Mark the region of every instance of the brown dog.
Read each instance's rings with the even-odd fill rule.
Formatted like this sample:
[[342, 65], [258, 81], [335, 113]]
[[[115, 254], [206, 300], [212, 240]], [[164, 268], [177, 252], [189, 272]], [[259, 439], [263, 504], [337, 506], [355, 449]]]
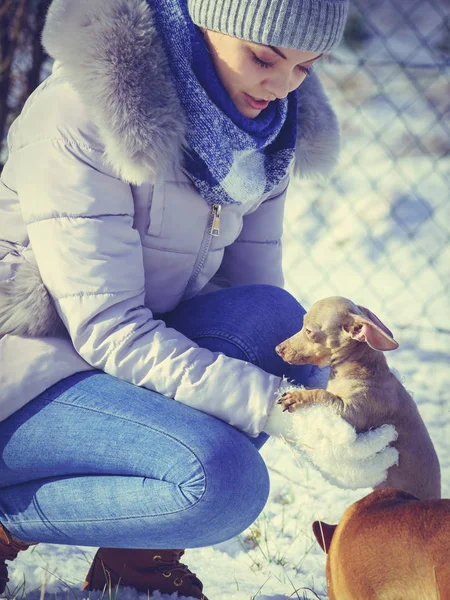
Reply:
[[286, 393], [279, 402], [283, 405], [283, 410], [295, 411], [297, 407], [320, 403], [331, 407], [354, 427], [358, 433], [386, 424], [392, 424], [398, 432], [398, 438], [394, 445], [399, 453], [399, 464], [390, 468], [386, 480], [375, 488], [394, 488], [412, 493], [420, 499], [440, 498], [441, 491], [439, 462], [432, 442], [414, 401], [400, 382], [389, 369], [383, 351], [396, 349], [398, 345], [391, 333], [376, 316], [367, 309], [341, 297], [331, 297], [316, 302], [306, 314], [302, 330], [276, 347], [276, 351], [289, 364], [302, 364], [311, 363], [321, 367], [331, 365], [330, 379], [326, 389], [300, 389]]
[[338, 526], [315, 521], [313, 525], [313, 531], [322, 549], [328, 553], [326, 570], [329, 600], [450, 600], [450, 499], [421, 501], [413, 495], [394, 489], [376, 490], [347, 508]]

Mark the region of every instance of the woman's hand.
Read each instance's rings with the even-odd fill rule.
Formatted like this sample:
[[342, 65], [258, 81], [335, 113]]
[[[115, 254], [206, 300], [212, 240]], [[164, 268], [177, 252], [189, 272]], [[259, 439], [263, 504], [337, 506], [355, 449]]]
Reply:
[[327, 481], [339, 488], [354, 489], [373, 487], [385, 480], [389, 468], [398, 463], [398, 450], [388, 445], [397, 439], [397, 433], [393, 425], [385, 425], [358, 435], [354, 428], [327, 406], [315, 405], [299, 408], [294, 413], [284, 412], [281, 404], [275, 403], [264, 429], [266, 433], [282, 437], [295, 448], [298, 453], [318, 470]]

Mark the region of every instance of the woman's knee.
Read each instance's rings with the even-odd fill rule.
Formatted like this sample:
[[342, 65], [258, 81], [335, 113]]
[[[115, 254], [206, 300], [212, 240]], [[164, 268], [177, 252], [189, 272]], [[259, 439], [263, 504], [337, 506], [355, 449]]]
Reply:
[[256, 285], [252, 286], [248, 286], [248, 292], [251, 296], [250, 305], [263, 312], [266, 317], [270, 317], [271, 321], [280, 325], [287, 324], [289, 330], [297, 331], [301, 328], [304, 316], [306, 311], [296, 298], [293, 295], [283, 288], [271, 285]]
[[284, 375], [301, 383], [306, 381], [311, 370], [310, 366], [287, 365], [277, 354], [275, 349], [278, 344], [297, 333], [303, 327], [303, 319], [306, 312], [299, 302], [287, 291], [279, 287], [268, 285], [256, 285], [244, 287], [242, 291], [246, 296], [246, 305], [251, 316], [241, 324], [239, 334], [242, 339], [251, 350], [247, 359], [256, 364], [266, 371], [279, 376]]
[[221, 427], [214, 444], [202, 458], [202, 465], [205, 475], [205, 490], [200, 501], [196, 504], [194, 511], [199, 513], [198, 518], [203, 522], [208, 524], [203, 542], [206, 545], [217, 543], [232, 538], [251, 525], [263, 509], [267, 501], [270, 487], [269, 477], [266, 465], [255, 447], [244, 434], [230, 426]]

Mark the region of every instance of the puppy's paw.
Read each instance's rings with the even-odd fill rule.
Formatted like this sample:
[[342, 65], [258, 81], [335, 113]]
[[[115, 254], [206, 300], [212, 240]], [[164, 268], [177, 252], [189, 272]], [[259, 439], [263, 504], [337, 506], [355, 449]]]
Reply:
[[297, 407], [304, 405], [307, 403], [302, 390], [293, 391], [287, 392], [282, 396], [278, 402], [283, 408], [283, 412], [287, 411], [292, 413], [296, 411]]

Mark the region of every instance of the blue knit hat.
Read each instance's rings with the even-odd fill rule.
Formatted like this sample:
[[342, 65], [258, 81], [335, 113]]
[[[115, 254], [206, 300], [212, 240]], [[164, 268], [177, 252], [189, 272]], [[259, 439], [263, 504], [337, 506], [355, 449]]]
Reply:
[[324, 52], [339, 43], [344, 30], [349, 4], [349, 0], [188, 0], [188, 9], [193, 22], [201, 27], [262, 44], [315, 52]]

